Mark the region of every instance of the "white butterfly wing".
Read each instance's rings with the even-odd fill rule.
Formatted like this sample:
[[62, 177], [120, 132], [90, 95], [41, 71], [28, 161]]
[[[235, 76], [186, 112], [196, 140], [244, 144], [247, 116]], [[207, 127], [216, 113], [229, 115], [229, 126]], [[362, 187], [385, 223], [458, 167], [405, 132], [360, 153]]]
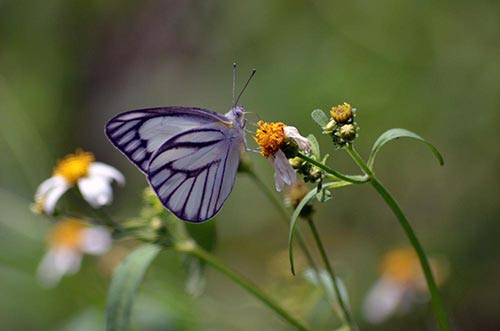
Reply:
[[121, 113], [111, 119], [107, 124], [105, 130], [108, 137], [113, 144], [143, 172], [146, 173], [152, 156], [158, 149], [163, 144], [169, 139], [181, 132], [211, 123], [229, 121], [222, 115], [202, 108], [186, 107], [162, 107], [137, 110]]
[[151, 158], [147, 173], [149, 182], [157, 194], [164, 206], [180, 218], [184, 220], [197, 223], [210, 219], [217, 214], [228, 197], [233, 187], [240, 158], [240, 153], [244, 140], [244, 133], [241, 128], [233, 127], [221, 122], [217, 122], [185, 131], [166, 141]]

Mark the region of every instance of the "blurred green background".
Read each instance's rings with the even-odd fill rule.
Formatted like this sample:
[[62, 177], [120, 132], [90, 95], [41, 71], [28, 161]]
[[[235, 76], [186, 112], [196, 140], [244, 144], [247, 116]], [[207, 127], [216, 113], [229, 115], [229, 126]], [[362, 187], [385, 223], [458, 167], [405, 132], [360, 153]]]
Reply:
[[[86, 257], [80, 274], [64, 278], [56, 289], [44, 289], [35, 281], [36, 268], [45, 251], [45, 236], [50, 223], [28, 210], [37, 185], [50, 176], [56, 160], [80, 147], [95, 153], [97, 159], [120, 169], [127, 177], [127, 187], [115, 190], [115, 202], [109, 210], [120, 219], [136, 215], [146, 179], [106, 141], [102, 127], [111, 116], [125, 110], [165, 105], [192, 105], [225, 112], [231, 107], [232, 62], [238, 62], [238, 87], [255, 66], [257, 75], [240, 101], [248, 110], [267, 120], [281, 121], [298, 127], [303, 134], [321, 134], [310, 118], [311, 109], [329, 107], [347, 101], [357, 108], [357, 121], [361, 128], [356, 148], [366, 157], [375, 138], [388, 128], [401, 127], [413, 130], [437, 145], [447, 164], [441, 168], [424, 146], [405, 139], [390, 144], [379, 154], [376, 172], [400, 201], [428, 253], [448, 261], [449, 275], [441, 290], [454, 330], [499, 330], [500, 252], [499, 147], [500, 129], [500, 2], [496, 1], [283, 1], [22, 1], [0, 0], [0, 330], [103, 330], [105, 297], [113, 261], [125, 248], [119, 244], [110, 258]], [[424, 304], [408, 315], [375, 327], [364, 322], [359, 308], [367, 290], [377, 278], [380, 256], [392, 247], [408, 244], [396, 220], [371, 187], [365, 185], [338, 190], [333, 201], [317, 206], [318, 225], [334, 264], [346, 283], [361, 330], [436, 330], [431, 308]], [[276, 220], [280, 216], [248, 177], [239, 177], [232, 195], [217, 220], [219, 242], [215, 254], [259, 284], [289, 310], [309, 320], [318, 330], [331, 330], [336, 324], [300, 278], [290, 278], [286, 261], [287, 229]], [[133, 327], [142, 330], [284, 330], [288, 327], [262, 304], [215, 271], [209, 269], [206, 290], [198, 299], [184, 294], [184, 274], [178, 257], [166, 251], [152, 266], [141, 288], [134, 310]], [[326, 137], [319, 138], [323, 151], [332, 154], [330, 164], [345, 172], [356, 172], [356, 167], [340, 150], [336, 153]], [[257, 154], [249, 157], [272, 189], [272, 168]]]

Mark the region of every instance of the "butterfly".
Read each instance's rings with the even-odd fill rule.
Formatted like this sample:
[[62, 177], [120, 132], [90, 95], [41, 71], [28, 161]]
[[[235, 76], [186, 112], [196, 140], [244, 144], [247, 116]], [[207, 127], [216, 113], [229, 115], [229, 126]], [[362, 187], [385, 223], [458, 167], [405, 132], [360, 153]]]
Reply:
[[[194, 107], [165, 107], [134, 110], [118, 114], [105, 125], [105, 132], [112, 144], [145, 174], [148, 181], [163, 205], [180, 219], [194, 223], [204, 222], [212, 218], [218, 213], [229, 196], [233, 188], [240, 159], [241, 150], [246, 147], [244, 109], [236, 104], [256, 70], [254, 70], [230, 111], [223, 115], [206, 109]], [[234, 80], [233, 82], [233, 101], [234, 99]]]

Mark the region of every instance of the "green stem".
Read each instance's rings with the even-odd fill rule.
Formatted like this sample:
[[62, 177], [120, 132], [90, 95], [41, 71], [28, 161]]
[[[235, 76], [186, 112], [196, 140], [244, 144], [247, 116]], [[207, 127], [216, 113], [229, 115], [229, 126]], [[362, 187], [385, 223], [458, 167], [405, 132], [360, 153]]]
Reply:
[[337, 178], [351, 183], [358, 184], [364, 183], [370, 180], [367, 176], [355, 176], [345, 175], [332, 169], [324, 164], [313, 159], [299, 152], [297, 156], [304, 160], [305, 161], [312, 164]]
[[337, 299], [339, 305], [341, 309], [344, 316], [344, 320], [348, 325], [350, 330], [355, 330], [357, 329], [347, 305], [341, 292], [338, 284], [338, 280], [336, 276], [333, 268], [329, 260], [325, 249], [313, 219], [310, 217], [306, 220], [309, 225], [315, 241], [327, 271], [331, 279]]
[[[253, 171], [250, 171], [249, 174], [259, 188], [271, 202], [278, 209], [284, 220], [288, 227], [290, 223], [290, 216], [288, 212], [283, 205], [278, 199], [274, 193], [268, 187]], [[315, 271], [317, 275], [319, 282], [319, 269], [316, 264], [300, 232], [296, 232], [296, 237], [300, 247], [307, 259], [309, 264]]]
[[195, 242], [188, 241], [183, 244], [174, 246], [179, 251], [187, 253], [197, 257], [213, 267], [235, 282], [270, 308], [279, 315], [291, 325], [295, 327], [298, 330], [306, 331], [310, 330], [288, 313], [275, 302], [252, 283], [243, 276], [225, 265], [214, 256], [194, 243]]
[[426, 255], [420, 243], [407, 218], [398, 203], [370, 169], [360, 156], [351, 145], [347, 145], [345, 149], [360, 167], [370, 178], [370, 183], [386, 202], [397, 218], [405, 233], [417, 254], [424, 273], [430, 294], [433, 307], [437, 320], [442, 331], [449, 331], [450, 327], [448, 319], [436, 284]]

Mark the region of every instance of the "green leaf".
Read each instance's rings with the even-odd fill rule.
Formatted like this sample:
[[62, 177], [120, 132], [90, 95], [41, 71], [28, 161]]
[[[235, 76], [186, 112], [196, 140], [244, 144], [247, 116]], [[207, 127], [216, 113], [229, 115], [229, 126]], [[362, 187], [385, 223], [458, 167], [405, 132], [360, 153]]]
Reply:
[[320, 109], [316, 109], [312, 111], [311, 116], [314, 121], [322, 128], [326, 126], [329, 122], [329, 119], [325, 113]]
[[313, 156], [318, 160], [320, 159], [320, 149], [319, 144], [315, 136], [311, 134], [307, 136], [307, 138], [311, 145], [311, 148]]
[[400, 128], [394, 128], [389, 130], [388, 130], [381, 135], [379, 137], [375, 142], [372, 148], [370, 156], [368, 160], [368, 165], [370, 169], [374, 169], [373, 168], [374, 161], [377, 154], [380, 150], [387, 142], [400, 138], [409, 138], [417, 140], [422, 142], [428, 146], [439, 161], [440, 165], [444, 165], [444, 161], [442, 156], [436, 148], [430, 143], [424, 139], [420, 136], [408, 130]]
[[148, 244], [141, 246], [128, 255], [124, 260], [117, 268], [113, 275], [107, 299], [106, 316], [106, 331], [124, 331], [128, 330], [130, 314], [137, 288], [142, 279], [147, 268], [160, 251], [161, 247], [157, 245]]
[[[291, 218], [289, 234], [289, 255], [291, 270], [292, 274], [296, 275], [295, 274], [293, 254], [293, 244], [295, 233], [295, 228], [299, 217], [302, 210], [312, 198], [314, 198], [318, 192], [317, 191], [317, 187], [308, 192], [298, 205], [294, 211]], [[328, 190], [342, 187], [344, 186], [351, 185], [351, 183], [344, 181], [334, 181], [336, 182], [331, 182], [323, 184], [323, 189]]]

